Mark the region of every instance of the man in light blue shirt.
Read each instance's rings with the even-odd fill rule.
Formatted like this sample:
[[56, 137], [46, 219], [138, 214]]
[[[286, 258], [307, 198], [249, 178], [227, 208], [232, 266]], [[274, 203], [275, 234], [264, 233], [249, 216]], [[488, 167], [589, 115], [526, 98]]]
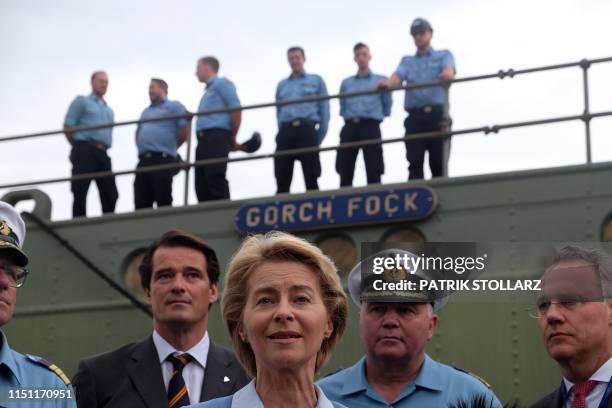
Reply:
[[[40, 357], [20, 353], [11, 349], [5, 334], [0, 332], [0, 395], [0, 406], [9, 408], [14, 407], [45, 408], [76, 408], [74, 392], [66, 375], [55, 365]], [[28, 258], [22, 248], [26, 232], [26, 226], [21, 217], [13, 207], [7, 203], [0, 201], [0, 326], [4, 326], [9, 323], [13, 315], [17, 298], [17, 289], [23, 287], [27, 276], [29, 272], [27, 268]], [[43, 398], [49, 394], [52, 398]]]
[[[64, 121], [65, 134], [72, 147], [70, 158], [72, 165], [72, 175], [108, 171], [112, 171], [110, 159], [106, 152], [112, 145], [112, 127], [86, 131], [72, 131], [73, 127], [83, 127], [104, 124], [111, 124], [114, 120], [114, 113], [103, 98], [108, 88], [108, 75], [103, 71], [95, 71], [91, 77], [92, 93], [87, 96], [78, 96], [70, 105]], [[114, 212], [118, 194], [114, 176], [95, 178], [99, 192], [103, 214]], [[73, 207], [73, 217], [86, 216], [86, 200], [91, 178], [72, 181], [71, 188], [74, 196]]]
[[[196, 160], [201, 160], [219, 158], [227, 158], [230, 151], [235, 151], [241, 148], [236, 139], [241, 123], [241, 109], [229, 112], [198, 116], [196, 122], [198, 145], [196, 151]], [[240, 102], [234, 84], [226, 78], [218, 77], [220, 63], [215, 57], [207, 56], [198, 60], [196, 74], [199, 81], [206, 83], [205, 93], [202, 97], [198, 108], [199, 112], [218, 109], [240, 107]], [[198, 202], [223, 199], [230, 199], [229, 183], [226, 178], [227, 163], [195, 167], [195, 185]]]
[[501, 408], [501, 404], [487, 385], [468, 373], [433, 360], [425, 353], [426, 345], [434, 334], [438, 318], [435, 312], [443, 306], [445, 298], [433, 291], [422, 291], [378, 290], [375, 282], [379, 282], [378, 286], [388, 283], [411, 280], [417, 288], [421, 287], [420, 280], [430, 280], [422, 269], [392, 267], [379, 274], [374, 274], [372, 259], [418, 258], [413, 253], [399, 249], [389, 249], [371, 256], [354, 267], [348, 278], [349, 291], [354, 302], [358, 307], [360, 332], [366, 355], [354, 365], [322, 379], [318, 383], [328, 398], [352, 408], [382, 408], [439, 407], [458, 406], [462, 402], [469, 407], [478, 398], [483, 398], [486, 407]]
[[[454, 58], [451, 52], [447, 50], [434, 50], [431, 46], [431, 41], [433, 34], [433, 29], [428, 21], [421, 18], [416, 18], [411, 25], [411, 31], [417, 50], [416, 55], [403, 57], [397, 69], [388, 80], [379, 82], [381, 87], [396, 87], [404, 83], [415, 83], [438, 80], [447, 81], [454, 79], [456, 72]], [[406, 90], [404, 108], [409, 113], [404, 123], [407, 136], [412, 134], [439, 131], [447, 129], [450, 125], [450, 119], [445, 118], [445, 108], [446, 90], [441, 86], [428, 87]], [[424, 179], [423, 169], [425, 152], [429, 152], [429, 164], [432, 177], [442, 177], [447, 175], [447, 167], [450, 145], [450, 138], [433, 138], [419, 139], [406, 141], [406, 156], [409, 163], [409, 179]]]
[[[340, 98], [340, 115], [344, 118], [345, 122], [340, 134], [340, 144], [369, 140], [381, 140], [380, 124], [385, 117], [390, 115], [392, 102], [390, 92], [346, 98]], [[340, 93], [365, 91], [376, 89], [379, 82], [387, 79], [387, 77], [372, 73], [369, 66], [371, 58], [369, 47], [362, 43], [357, 43], [353, 49], [355, 61], [358, 67], [357, 74], [344, 79], [341, 85]], [[380, 183], [384, 168], [382, 145], [378, 144], [362, 147], [363, 154], [368, 184]], [[340, 187], [352, 186], [356, 159], [360, 148], [338, 149], [336, 161], [336, 170], [340, 176]]]
[[[138, 148], [139, 158], [138, 168], [150, 166], [177, 163], [177, 148], [184, 143], [189, 133], [189, 126], [190, 121], [185, 118], [180, 118], [164, 121], [146, 122], [139, 125], [136, 132], [136, 143]], [[134, 189], [135, 209], [151, 208], [156, 201], [158, 207], [172, 205], [172, 178], [177, 171], [173, 169], [168, 169], [151, 172], [135, 174]], [[152, 104], [143, 111], [140, 119], [148, 119], [174, 115], [187, 114], [186, 110], [180, 102], [167, 100], [168, 85], [163, 79], [153, 78], [149, 86], [149, 96]]]
[[[279, 130], [276, 140], [277, 144], [276, 151], [319, 146], [327, 133], [330, 115], [328, 100], [327, 100], [277, 106], [277, 118]], [[304, 69], [305, 57], [304, 50], [300, 47], [290, 47], [287, 52], [288, 61], [292, 72], [289, 77], [279, 82], [276, 92], [276, 101], [281, 102], [310, 97], [327, 96], [327, 91], [325, 83], [319, 75], [306, 73]], [[277, 157], [274, 161], [277, 186], [277, 193], [284, 193], [289, 192], [292, 179], [295, 160], [300, 160], [307, 190], [318, 190], [318, 178], [321, 174], [321, 166], [318, 153], [305, 154]]]

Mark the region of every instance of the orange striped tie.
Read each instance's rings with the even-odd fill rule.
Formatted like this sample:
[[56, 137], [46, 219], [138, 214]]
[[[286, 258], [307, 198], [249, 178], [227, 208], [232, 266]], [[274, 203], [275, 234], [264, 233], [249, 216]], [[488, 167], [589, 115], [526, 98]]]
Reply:
[[171, 355], [166, 359], [173, 364], [173, 371], [168, 388], [168, 404], [169, 408], [179, 408], [190, 404], [189, 396], [187, 390], [187, 388], [182, 375], [183, 368], [193, 360], [192, 356], [186, 353], [179, 355]]

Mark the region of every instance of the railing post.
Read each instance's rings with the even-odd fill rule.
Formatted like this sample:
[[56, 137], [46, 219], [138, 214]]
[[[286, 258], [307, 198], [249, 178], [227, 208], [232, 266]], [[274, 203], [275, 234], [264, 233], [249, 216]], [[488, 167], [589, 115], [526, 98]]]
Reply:
[[582, 69], [583, 75], [584, 108], [583, 116], [583, 120], [585, 124], [586, 151], [587, 160], [587, 164], [592, 163], [591, 148], [590, 116], [589, 97], [588, 70], [590, 66], [590, 62], [584, 58], [580, 63]]
[[[451, 120], [449, 112], [449, 91], [450, 83], [443, 86], [445, 94], [445, 98], [443, 107], [443, 111], [442, 122], [440, 128], [441, 132], [449, 132], [451, 125]], [[443, 142], [443, 160], [442, 177], [448, 177], [448, 164], [450, 156], [451, 144], [452, 135], [445, 135]]]
[[[185, 172], [184, 200], [184, 206], [188, 206], [189, 190], [189, 175], [191, 166], [186, 166], [184, 170]], [[191, 139], [192, 141], [191, 132], [191, 121], [194, 119], [191, 117], [187, 136], [186, 145], [187, 150], [186, 157], [186, 163], [189, 164], [191, 163]]]

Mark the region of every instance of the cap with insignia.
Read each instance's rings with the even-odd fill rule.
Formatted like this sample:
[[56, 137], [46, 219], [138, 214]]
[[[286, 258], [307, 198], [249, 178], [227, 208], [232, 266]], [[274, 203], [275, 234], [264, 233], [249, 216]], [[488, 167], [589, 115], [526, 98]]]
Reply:
[[260, 147], [262, 143], [262, 139], [260, 133], [258, 132], [254, 132], [249, 140], [248, 140], [242, 144], [242, 150], [247, 153], [253, 153], [257, 151]]
[[[382, 272], [374, 274], [375, 259], [389, 258], [394, 260], [398, 257], [406, 259], [418, 257], [411, 252], [400, 249], [386, 249], [366, 258], [354, 267], [349, 274], [348, 279], [349, 292], [354, 303], [360, 308], [362, 302], [400, 302], [431, 303], [435, 311], [439, 310], [447, 301], [447, 294], [439, 290], [420, 289], [420, 281], [431, 281], [432, 277], [427, 275], [420, 267], [413, 270], [395, 267], [389, 268], [384, 267]], [[412, 288], [404, 288], [397, 290], [380, 289], [381, 283], [398, 284], [412, 282]], [[373, 283], [379, 281], [376, 289]]]
[[412, 22], [410, 31], [411, 35], [419, 34], [425, 32], [425, 31], [429, 31], [433, 32], [433, 28], [432, 27], [428, 21], [422, 18], [417, 18]]
[[14, 207], [7, 203], [0, 200], [0, 251], [9, 251], [14, 255], [18, 265], [23, 267], [27, 265], [28, 259], [26, 255], [22, 250], [22, 246], [25, 239], [25, 234], [26, 230], [24, 221]]

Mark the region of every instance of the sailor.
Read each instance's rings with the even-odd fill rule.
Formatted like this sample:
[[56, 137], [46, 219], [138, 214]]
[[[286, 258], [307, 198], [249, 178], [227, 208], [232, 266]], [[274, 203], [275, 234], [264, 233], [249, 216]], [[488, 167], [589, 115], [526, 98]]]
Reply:
[[[61, 408], [65, 407], [76, 408], [74, 394], [68, 378], [58, 367], [42, 358], [27, 354], [22, 354], [12, 349], [3, 330], [1, 334], [0, 357], [0, 366], [4, 366], [0, 373], [0, 406], [5, 407], [54, 408]], [[16, 306], [17, 289], [22, 287], [29, 272], [26, 267], [28, 259], [22, 248], [26, 231], [25, 224], [21, 217], [12, 206], [0, 200], [0, 327], [4, 327], [12, 318]]]
[[[410, 31], [417, 49], [416, 55], [404, 57], [396, 70], [387, 81], [381, 81], [378, 85], [384, 88], [396, 87], [403, 83], [413, 83], [438, 80], [451, 81], [456, 75], [454, 57], [449, 50], [434, 50], [431, 46], [431, 41], [433, 34], [433, 28], [427, 20], [418, 18], [413, 21]], [[443, 130], [451, 124], [444, 122], [446, 91], [441, 85], [407, 90], [405, 94], [405, 110], [409, 113], [404, 123], [406, 135]], [[425, 152], [429, 152], [429, 164], [432, 177], [441, 177], [447, 175], [447, 168], [448, 154], [450, 147], [450, 139], [438, 138], [426, 138], [406, 141], [406, 156], [409, 163], [409, 179], [424, 179], [423, 169]]]
[[[290, 104], [277, 107], [277, 118], [279, 130], [276, 140], [277, 144], [276, 151], [319, 146], [327, 133], [330, 114], [328, 100], [315, 101], [296, 104]], [[319, 75], [306, 73], [304, 69], [305, 53], [302, 47], [290, 47], [287, 52], [288, 62], [292, 71], [289, 77], [279, 82], [276, 92], [276, 102], [282, 102], [309, 97], [327, 96], [327, 91], [325, 83]], [[274, 163], [277, 186], [277, 193], [284, 193], [289, 192], [292, 179], [295, 160], [300, 160], [302, 167], [306, 190], [318, 190], [318, 179], [321, 174], [321, 166], [318, 153], [313, 153], [275, 157]]]
[[[64, 121], [64, 129], [66, 137], [72, 147], [70, 158], [72, 165], [72, 175], [107, 171], [111, 171], [111, 160], [107, 154], [107, 150], [112, 146], [112, 126], [100, 129], [74, 132], [72, 128], [113, 123], [114, 113], [103, 98], [108, 88], [108, 74], [103, 71], [95, 71], [91, 77], [92, 92], [87, 96], [78, 96], [70, 105]], [[94, 179], [98, 188], [103, 213], [110, 213], [114, 212], [118, 194], [114, 176], [107, 176]], [[71, 186], [73, 197], [73, 217], [86, 216], [86, 200], [91, 178], [72, 181]]]
[[[236, 110], [228, 113], [218, 113], [198, 116], [196, 122], [198, 143], [196, 151], [196, 160], [201, 160], [219, 158], [227, 158], [230, 151], [242, 150], [236, 139], [241, 123], [241, 110]], [[197, 63], [196, 75], [199, 81], [206, 84], [205, 92], [201, 99], [198, 112], [226, 108], [240, 107], [240, 102], [234, 84], [226, 78], [217, 76], [220, 64], [218, 59], [212, 56], [207, 56], [199, 59]], [[196, 194], [199, 202], [230, 198], [229, 184], [226, 178], [227, 162], [205, 166], [198, 166], [195, 170], [195, 182]]]
[[377, 257], [416, 256], [410, 252], [398, 249], [388, 249], [366, 259], [353, 268], [348, 277], [349, 291], [354, 302], [360, 310], [359, 315], [360, 336], [365, 349], [365, 356], [350, 368], [344, 369], [319, 381], [318, 385], [330, 399], [352, 408], [403, 407], [446, 407], [463, 403], [467, 406], [479, 398], [484, 399], [485, 406], [501, 408], [501, 404], [485, 384], [466, 372], [433, 360], [424, 350], [434, 334], [438, 318], [435, 312], [441, 308], [447, 299], [441, 292], [412, 290], [376, 290], [374, 282], [381, 279], [388, 283], [408, 280], [414, 282], [417, 289], [421, 279], [431, 279], [422, 270], [410, 271], [399, 268], [386, 269], [382, 274], [373, 273], [373, 259]]
[[[177, 148], [181, 146], [187, 138], [190, 130], [189, 122], [185, 117], [164, 121], [147, 122], [139, 124], [136, 133], [136, 144], [138, 148], [139, 158], [138, 168], [175, 163], [177, 162]], [[150, 208], [156, 203], [158, 207], [172, 205], [172, 180], [177, 171], [173, 168], [151, 172], [137, 173], [134, 182], [134, 191], [135, 209]], [[166, 116], [185, 114], [186, 110], [180, 102], [167, 100], [168, 84], [163, 79], [152, 78], [149, 87], [149, 96], [152, 104], [143, 111], [140, 119], [148, 119]]]
[[[345, 122], [340, 134], [340, 144], [369, 140], [381, 140], [380, 124], [385, 117], [390, 115], [392, 102], [390, 93], [384, 93], [345, 98], [340, 98], [340, 115], [344, 118]], [[388, 78], [371, 72], [369, 65], [371, 58], [369, 47], [361, 42], [353, 47], [354, 59], [358, 67], [358, 73], [343, 80], [340, 89], [340, 93], [364, 91], [376, 89], [379, 82]], [[362, 147], [363, 154], [368, 184], [381, 183], [381, 176], [384, 172], [383, 152], [381, 143]], [[356, 159], [360, 148], [338, 149], [336, 161], [336, 170], [340, 176], [340, 187], [352, 186]]]

